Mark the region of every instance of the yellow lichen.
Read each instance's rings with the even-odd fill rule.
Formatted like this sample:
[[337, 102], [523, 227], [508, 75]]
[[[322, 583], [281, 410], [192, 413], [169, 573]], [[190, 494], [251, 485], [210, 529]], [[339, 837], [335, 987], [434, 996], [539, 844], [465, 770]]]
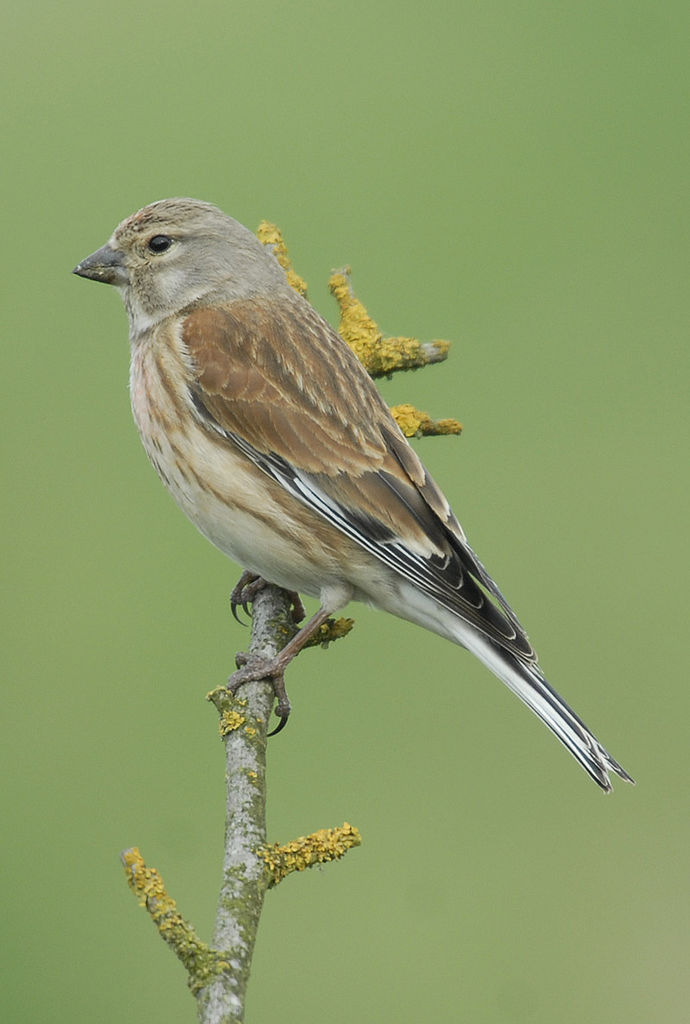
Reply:
[[355, 296], [350, 279], [351, 269], [347, 267], [333, 273], [329, 280], [329, 288], [338, 303], [340, 311], [339, 333], [373, 377], [386, 376], [398, 370], [418, 368], [446, 357], [450, 346], [449, 342], [440, 340], [425, 344], [416, 339], [407, 337], [384, 337], [378, 326], [359, 299]]
[[354, 625], [354, 619], [341, 617], [337, 619], [330, 618], [323, 623], [309, 639], [306, 643], [304, 647], [326, 646], [331, 642], [346, 636], [352, 629]]
[[257, 230], [257, 237], [262, 244], [270, 246], [279, 263], [285, 269], [289, 285], [300, 294], [304, 296], [307, 292], [307, 284], [293, 269], [292, 265], [282, 233], [278, 227], [270, 222], [263, 220]]
[[295, 871], [301, 871], [320, 863], [324, 863], [341, 858], [349, 850], [361, 844], [361, 836], [358, 829], [346, 822], [340, 827], [319, 830], [306, 837], [301, 837], [286, 844], [273, 844], [260, 850], [259, 854], [265, 862], [270, 876], [269, 887], [276, 885], [289, 874]]
[[175, 900], [168, 894], [160, 874], [156, 869], [147, 866], [137, 847], [131, 847], [120, 855], [126, 873], [128, 884], [136, 896], [140, 905], [145, 907], [163, 940], [171, 947], [188, 972], [188, 983], [193, 992], [197, 992], [219, 974], [228, 970], [230, 966], [224, 955], [200, 940], [194, 929], [179, 913]]
[[150, 900], [155, 907], [154, 917], [176, 912], [176, 903], [167, 893], [161, 877], [157, 870], [147, 866], [137, 847], [133, 847], [123, 852], [121, 859], [127, 874], [128, 884], [137, 897], [139, 903], [143, 906]]
[[391, 412], [403, 433], [407, 437], [437, 435], [459, 434], [462, 430], [462, 424], [453, 419], [432, 420], [427, 413], [419, 410], [410, 404], [402, 404], [391, 408]]
[[219, 731], [222, 738], [232, 732], [237, 730], [243, 726], [246, 721], [246, 716], [235, 710], [227, 709], [222, 711], [219, 717]]

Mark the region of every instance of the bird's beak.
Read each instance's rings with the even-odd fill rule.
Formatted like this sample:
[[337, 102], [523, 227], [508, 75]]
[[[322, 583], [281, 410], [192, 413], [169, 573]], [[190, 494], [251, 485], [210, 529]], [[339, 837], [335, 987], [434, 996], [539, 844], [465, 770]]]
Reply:
[[117, 286], [123, 286], [129, 284], [129, 276], [125, 267], [122, 253], [106, 244], [83, 260], [74, 268], [73, 273], [86, 278]]

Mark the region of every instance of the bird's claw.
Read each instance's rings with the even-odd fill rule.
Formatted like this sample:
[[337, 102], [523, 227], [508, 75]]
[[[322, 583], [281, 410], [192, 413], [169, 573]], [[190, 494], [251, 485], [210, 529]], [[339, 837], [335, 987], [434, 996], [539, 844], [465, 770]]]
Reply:
[[[281, 719], [279, 723], [272, 731], [267, 734], [267, 737], [272, 737], [276, 735], [281, 732], [286, 725], [288, 721], [288, 715], [286, 715], [281, 717]], [[276, 707], [276, 714], [278, 714], [278, 710]]]
[[263, 680], [270, 681], [277, 701], [275, 709], [275, 713], [281, 720], [275, 729], [270, 732], [268, 736], [276, 735], [286, 726], [291, 710], [291, 705], [285, 688], [284, 669], [278, 658], [268, 659], [261, 658], [246, 652], [239, 652], [236, 657], [237, 670], [229, 678], [227, 682], [227, 688], [234, 696], [242, 685], [254, 681]]
[[261, 588], [265, 586], [265, 582], [261, 577], [254, 573], [248, 571], [244, 571], [231, 593], [230, 600], [231, 611], [233, 616], [238, 623], [245, 625], [240, 618], [237, 611], [238, 607], [242, 608], [246, 616], [250, 618], [250, 614], [248, 606]]
[[[261, 576], [245, 570], [231, 593], [230, 600], [231, 612], [236, 621], [242, 625], [247, 625], [240, 619], [237, 609], [241, 607], [247, 617], [252, 617], [248, 607], [253, 601], [257, 594], [268, 583]], [[291, 601], [291, 613], [293, 622], [297, 624], [306, 617], [306, 611], [297, 591], [286, 591]]]

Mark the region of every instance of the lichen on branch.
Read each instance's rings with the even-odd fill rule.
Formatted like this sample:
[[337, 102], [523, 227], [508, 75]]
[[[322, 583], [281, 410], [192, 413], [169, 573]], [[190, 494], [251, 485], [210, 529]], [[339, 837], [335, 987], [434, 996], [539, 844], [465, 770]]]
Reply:
[[296, 272], [292, 266], [285, 241], [279, 228], [274, 224], [266, 220], [262, 220], [256, 232], [258, 238], [261, 243], [271, 248], [279, 263], [286, 272], [290, 286], [300, 294], [306, 297], [307, 289], [307, 284]]
[[273, 844], [259, 851], [260, 856], [264, 859], [269, 873], [269, 888], [275, 886], [291, 873], [295, 871], [301, 872], [308, 868], [342, 858], [350, 849], [361, 845], [361, 836], [357, 828], [346, 822], [342, 826], [319, 830], [305, 837], [301, 837], [286, 844]]
[[372, 377], [384, 377], [401, 370], [417, 369], [446, 359], [451, 344], [447, 341], [439, 340], [423, 342], [411, 337], [385, 337], [363, 304], [356, 296], [351, 281], [351, 271], [348, 266], [332, 273], [329, 279], [329, 289], [338, 303], [340, 314], [338, 332], [357, 356]]
[[354, 619], [350, 618], [341, 617], [336, 619], [332, 618], [327, 619], [305, 643], [304, 649], [319, 646], [325, 648], [331, 643], [348, 635], [354, 627]]
[[406, 437], [429, 436], [437, 435], [460, 434], [462, 430], [462, 424], [456, 420], [449, 418], [438, 420], [431, 419], [427, 413], [419, 410], [410, 404], [405, 403], [391, 408], [391, 412], [401, 430]]
[[133, 847], [122, 852], [121, 859], [130, 889], [134, 892], [140, 905], [146, 909], [161, 937], [170, 947], [186, 969], [189, 987], [195, 994], [219, 975], [229, 970], [230, 966], [226, 958], [201, 940], [192, 926], [182, 917], [173, 898], [169, 896], [159, 872], [146, 864], [137, 847]]

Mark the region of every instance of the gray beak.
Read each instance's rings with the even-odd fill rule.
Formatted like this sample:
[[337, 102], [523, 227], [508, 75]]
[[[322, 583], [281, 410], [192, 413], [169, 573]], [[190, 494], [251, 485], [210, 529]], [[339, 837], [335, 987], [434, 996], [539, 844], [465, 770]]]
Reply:
[[107, 244], [87, 257], [74, 268], [73, 273], [79, 276], [109, 284], [119, 286], [128, 285], [129, 279], [122, 253], [112, 248]]

